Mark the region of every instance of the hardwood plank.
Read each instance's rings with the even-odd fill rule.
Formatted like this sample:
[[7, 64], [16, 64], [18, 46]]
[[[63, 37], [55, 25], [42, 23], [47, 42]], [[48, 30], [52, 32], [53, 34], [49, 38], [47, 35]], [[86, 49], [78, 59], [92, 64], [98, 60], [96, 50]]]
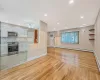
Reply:
[[65, 49], [55, 48], [48, 48], [48, 55], [45, 56], [37, 59], [35, 60], [30, 61], [24, 64], [14, 67], [14, 68], [3, 71], [0, 71], [0, 80], [100, 80], [100, 74], [98, 70], [94, 55], [92, 54], [94, 53], [86, 52], [78, 51]]

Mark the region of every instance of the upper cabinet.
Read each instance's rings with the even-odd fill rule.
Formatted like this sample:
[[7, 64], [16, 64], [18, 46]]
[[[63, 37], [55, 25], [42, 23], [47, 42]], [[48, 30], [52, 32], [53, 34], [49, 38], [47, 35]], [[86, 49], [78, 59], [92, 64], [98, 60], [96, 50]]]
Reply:
[[11, 27], [8, 25], [1, 23], [1, 37], [8, 37], [8, 30], [9, 32], [13, 31]]
[[18, 35], [18, 37], [27, 37], [27, 31], [28, 29], [20, 27], [21, 26], [17, 26], [5, 23], [1, 23], [1, 37], [8, 37], [8, 32], [16, 32]]
[[[16, 30], [18, 34], [18, 37], [21, 38], [26, 38], [27, 36], [27, 29], [19, 27], [17, 27]], [[13, 29], [13, 31], [14, 31], [14, 30]]]

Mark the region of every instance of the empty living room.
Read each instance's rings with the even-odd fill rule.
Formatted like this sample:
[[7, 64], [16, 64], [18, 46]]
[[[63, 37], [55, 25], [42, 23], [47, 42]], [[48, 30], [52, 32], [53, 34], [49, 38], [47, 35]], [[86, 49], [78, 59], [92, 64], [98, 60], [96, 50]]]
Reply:
[[0, 80], [100, 80], [100, 0], [0, 0]]

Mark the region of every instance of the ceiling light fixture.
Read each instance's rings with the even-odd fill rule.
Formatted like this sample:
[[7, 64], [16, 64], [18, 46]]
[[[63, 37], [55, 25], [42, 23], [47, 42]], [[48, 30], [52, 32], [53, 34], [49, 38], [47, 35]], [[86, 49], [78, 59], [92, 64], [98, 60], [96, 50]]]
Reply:
[[79, 27], [83, 27], [85, 26], [81, 26]]
[[81, 19], [85, 18], [83, 17], [85, 16], [80, 16]]
[[61, 23], [56, 23], [59, 25]]
[[45, 17], [49, 15], [45, 14], [44, 14]]
[[69, 3], [70, 4], [74, 3], [74, 0], [70, 0]]

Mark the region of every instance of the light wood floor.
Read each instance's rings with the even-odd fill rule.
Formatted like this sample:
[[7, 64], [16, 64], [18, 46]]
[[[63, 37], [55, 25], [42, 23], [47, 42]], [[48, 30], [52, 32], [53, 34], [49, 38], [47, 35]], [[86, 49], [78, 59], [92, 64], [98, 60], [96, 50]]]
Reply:
[[0, 80], [100, 80], [100, 72], [99, 74], [98, 69], [96, 63], [95, 58], [93, 54], [93, 53], [79, 51], [63, 49], [55, 48], [56, 49], [52, 48], [48, 48], [48, 55], [37, 59], [26, 63], [21, 65], [5, 71], [1, 71], [0, 74]]

